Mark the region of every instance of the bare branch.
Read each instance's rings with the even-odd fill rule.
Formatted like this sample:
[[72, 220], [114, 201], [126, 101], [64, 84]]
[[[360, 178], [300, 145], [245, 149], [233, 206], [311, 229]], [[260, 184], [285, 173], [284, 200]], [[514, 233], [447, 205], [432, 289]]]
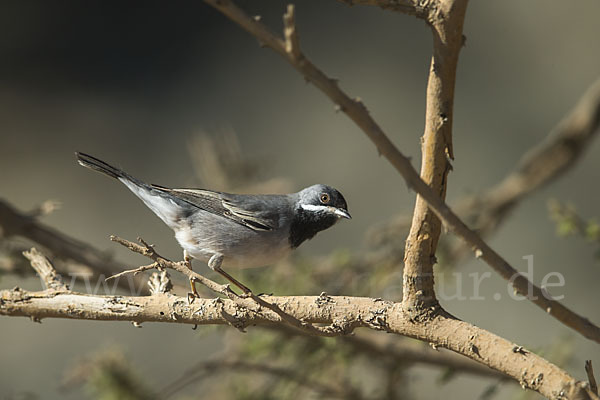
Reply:
[[154, 263], [150, 265], [141, 267], [131, 270], [125, 271], [117, 275], [140, 272], [140, 271], [156, 267], [164, 269], [169, 268], [173, 269], [185, 275], [188, 279], [197, 281], [211, 290], [216, 293], [222, 294], [231, 299], [238, 297], [227, 285], [221, 285], [189, 269], [184, 262], [173, 262], [162, 257], [155, 251], [153, 247], [140, 238], [139, 239], [142, 245], [137, 244], [111, 234], [110, 240], [120, 244], [132, 251], [152, 259]]
[[46, 288], [59, 291], [63, 291], [68, 290], [68, 288], [57, 273], [49, 259], [46, 257], [35, 248], [32, 248], [28, 251], [23, 252], [23, 254], [30, 262], [32, 266], [43, 281]]
[[[563, 118], [559, 124], [552, 129], [544, 140], [525, 153], [515, 168], [501, 182], [478, 194], [459, 200], [454, 208], [464, 221], [471, 221], [481, 237], [487, 237], [500, 227], [512, 210], [531, 194], [556, 180], [576, 164], [600, 130], [600, 79], [598, 79], [579, 100], [571, 112]], [[390, 248], [396, 248], [395, 240], [398, 235], [403, 235], [410, 228], [411, 218], [407, 215], [400, 215], [388, 223], [378, 225], [368, 230], [367, 236], [370, 243], [381, 246], [389, 244]], [[447, 262], [455, 264], [472, 250], [463, 243], [458, 243], [450, 248]]]
[[[172, 262], [159, 255], [152, 246], [148, 245], [143, 239], [139, 239], [143, 246], [112, 235], [110, 239], [126, 247], [135, 252], [148, 257], [154, 260], [157, 267], [165, 269], [170, 268], [175, 270], [183, 274], [189, 279], [200, 283], [216, 293], [221, 294], [238, 304], [243, 304], [247, 307], [250, 303], [241, 303], [242, 299], [246, 298], [250, 299], [254, 302], [253, 307], [259, 313], [262, 307], [272, 311], [283, 321], [295, 328], [311, 335], [326, 336], [336, 336], [341, 333], [349, 333], [358, 325], [355, 323], [349, 323], [343, 319], [337, 319], [333, 321], [331, 325], [322, 327], [312, 325], [302, 320], [295, 318], [277, 305], [266, 301], [262, 298], [252, 293], [250, 293], [239, 296], [229, 288], [229, 285], [221, 285], [189, 269], [184, 262]], [[140, 269], [144, 270], [151, 266], [144, 266], [139, 268], [127, 271], [122, 274], [139, 272]], [[244, 327], [236, 324], [234, 326], [243, 331]]]
[[[70, 261], [90, 267], [95, 277], [110, 276], [116, 271], [122, 270], [124, 264], [114, 261], [105, 253], [79, 240], [65, 234], [40, 222], [36, 219], [26, 214], [19, 212], [6, 202], [0, 200], [0, 227], [4, 236], [20, 236], [30, 240], [48, 250], [55, 258]], [[145, 284], [145, 280], [141, 276], [134, 279], [135, 286], [143, 289], [143, 293], [148, 293]], [[129, 287], [128, 282], [120, 280], [118, 284], [124, 288], [130, 290], [135, 288]], [[63, 275], [66, 271], [59, 270]]]
[[586, 360], [585, 363], [585, 369], [590, 387], [590, 390], [596, 395], [598, 395], [598, 388], [593, 369], [592, 360]]
[[[429, 186], [439, 199], [445, 199], [448, 174], [452, 168], [450, 162], [453, 158], [452, 131], [455, 81], [459, 54], [463, 44], [463, 24], [468, 0], [445, 0], [437, 2], [444, 18], [431, 18], [433, 40], [433, 52], [431, 60], [427, 90], [426, 117], [424, 134], [421, 141], [422, 159], [420, 176]], [[434, 281], [433, 266], [436, 261], [435, 255], [441, 231], [441, 222], [424, 198], [419, 194], [416, 199], [410, 232], [406, 241], [404, 257], [403, 294], [404, 304], [416, 313], [420, 313], [432, 304], [437, 303], [434, 290]]]
[[314, 84], [336, 104], [351, 119], [357, 124], [376, 146], [378, 150], [396, 169], [403, 177], [410, 188], [412, 188], [426, 201], [428, 205], [443, 222], [447, 228], [466, 242], [475, 254], [489, 265], [505, 279], [509, 281], [517, 294], [525, 296], [534, 303], [567, 326], [575, 330], [587, 338], [600, 343], [600, 328], [555, 300], [548, 298], [546, 293], [536, 286], [516, 270], [462, 221], [435, 192], [420, 177], [411, 164], [409, 159], [400, 152], [370, 115], [367, 109], [360, 100], [352, 99], [338, 87], [337, 81], [328, 77], [303, 55], [302, 62], [297, 62], [289, 56], [285, 49], [285, 43], [261, 23], [250, 17], [229, 0], [206, 0], [204, 1], [217, 9], [250, 33], [257, 37], [263, 44], [280, 54], [310, 82]]
[[[401, 304], [376, 299], [342, 296], [294, 296], [284, 297], [266, 296], [257, 308], [257, 297], [225, 299], [207, 299], [197, 298], [192, 304], [183, 298], [167, 294], [140, 297], [126, 296], [98, 296], [82, 294], [67, 290], [31, 292], [16, 288], [12, 290], [0, 291], [0, 315], [15, 316], [27, 316], [38, 322], [45, 318], [62, 318], [96, 320], [129, 321], [138, 326], [144, 322], [164, 322], [202, 325], [213, 324], [228, 324], [242, 330], [251, 325], [289, 324], [288, 319], [300, 321], [307, 326], [306, 332], [315, 332], [332, 336], [344, 336], [349, 330], [336, 327], [363, 327], [411, 337], [454, 351], [482, 363], [515, 379], [525, 388], [529, 388], [549, 397], [557, 394], [591, 396], [587, 391], [587, 383], [577, 381], [564, 371], [540, 357], [491, 333], [454, 318], [441, 309], [433, 310], [431, 318], [416, 322]], [[172, 267], [189, 276], [194, 273], [180, 263], [173, 263], [161, 257], [146, 243], [142, 246], [117, 238], [113, 239], [137, 252], [152, 258], [163, 268]], [[327, 324], [324, 328], [314, 324]]]
[[[518, 381], [522, 386], [536, 391], [549, 398], [556, 398], [560, 392], [569, 398], [579, 395], [589, 397], [585, 391], [586, 383], [578, 381], [556, 366], [529, 351], [515, 352], [515, 344], [484, 330], [454, 318], [442, 311], [434, 318], [416, 323], [403, 310], [401, 304], [366, 298], [339, 296], [332, 297], [324, 304], [319, 296], [298, 296], [280, 297], [268, 296], [264, 299], [296, 319], [307, 323], [333, 325], [340, 320], [363, 327], [416, 338], [459, 353], [505, 374]], [[165, 294], [139, 297], [125, 296], [98, 296], [68, 292], [30, 292], [17, 289], [0, 291], [0, 315], [17, 316], [26, 316], [39, 320], [46, 318], [60, 318], [135, 322], [139, 324], [146, 322], [163, 322], [205, 325], [212, 324], [227, 324], [243, 328], [253, 325], [287, 324], [278, 314], [268, 309], [258, 308], [252, 298], [222, 299], [196, 299], [191, 305], [186, 298]], [[345, 332], [335, 332], [336, 336], [343, 336]]]
[[133, 274], [134, 276], [141, 272], [142, 272], [153, 269], [158, 268], [158, 264], [156, 263], [152, 263], [152, 264], [141, 266], [137, 268], [129, 270], [126, 270], [108, 277], [104, 280], [107, 281], [112, 280], [128, 274]]
[[501, 222], [524, 197], [552, 182], [575, 165], [600, 130], [600, 79], [597, 79], [588, 89], [568, 115], [563, 118], [557, 126], [553, 128], [544, 140], [524, 154], [516, 168], [499, 183], [483, 193], [464, 200], [456, 208], [459, 214], [470, 218], [477, 216], [475, 226], [485, 233], [498, 227]]

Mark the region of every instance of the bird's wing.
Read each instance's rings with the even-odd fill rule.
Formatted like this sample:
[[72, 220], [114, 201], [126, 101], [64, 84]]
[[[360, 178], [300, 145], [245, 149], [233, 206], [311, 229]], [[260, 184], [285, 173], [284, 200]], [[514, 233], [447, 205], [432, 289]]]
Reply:
[[237, 195], [198, 189], [171, 189], [156, 185], [151, 185], [155, 188], [167, 192], [176, 197], [200, 209], [231, 220], [253, 230], [260, 231], [270, 231], [276, 229], [279, 223], [279, 219], [278, 208], [273, 209], [265, 200], [265, 196], [251, 195]]

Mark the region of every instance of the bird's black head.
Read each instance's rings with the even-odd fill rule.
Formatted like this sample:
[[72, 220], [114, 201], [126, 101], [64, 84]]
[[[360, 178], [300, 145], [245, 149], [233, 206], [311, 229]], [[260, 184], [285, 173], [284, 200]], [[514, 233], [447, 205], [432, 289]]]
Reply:
[[289, 241], [293, 248], [297, 247], [306, 240], [311, 239], [319, 232], [332, 226], [341, 218], [345, 218], [350, 219], [351, 217], [347, 210], [347, 204], [341, 193], [335, 189], [326, 185], [318, 184], [304, 189], [297, 194], [298, 196], [294, 211], [294, 217], [291, 224]]

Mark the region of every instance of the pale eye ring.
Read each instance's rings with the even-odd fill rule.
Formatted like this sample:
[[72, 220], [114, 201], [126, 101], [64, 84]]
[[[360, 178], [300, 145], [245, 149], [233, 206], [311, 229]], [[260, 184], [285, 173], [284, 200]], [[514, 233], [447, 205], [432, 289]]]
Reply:
[[328, 204], [330, 201], [330, 195], [326, 193], [322, 193], [320, 196], [320, 199], [321, 203], [326, 204]]

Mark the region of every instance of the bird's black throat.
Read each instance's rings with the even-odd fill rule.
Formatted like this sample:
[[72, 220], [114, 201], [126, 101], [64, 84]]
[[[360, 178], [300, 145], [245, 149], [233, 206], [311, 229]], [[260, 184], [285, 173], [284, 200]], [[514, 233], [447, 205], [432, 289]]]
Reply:
[[329, 213], [323, 212], [313, 212], [298, 208], [296, 211], [290, 227], [289, 242], [292, 248], [296, 248], [302, 244], [303, 242], [312, 238], [319, 232], [329, 228], [335, 224], [338, 219], [338, 217]]

